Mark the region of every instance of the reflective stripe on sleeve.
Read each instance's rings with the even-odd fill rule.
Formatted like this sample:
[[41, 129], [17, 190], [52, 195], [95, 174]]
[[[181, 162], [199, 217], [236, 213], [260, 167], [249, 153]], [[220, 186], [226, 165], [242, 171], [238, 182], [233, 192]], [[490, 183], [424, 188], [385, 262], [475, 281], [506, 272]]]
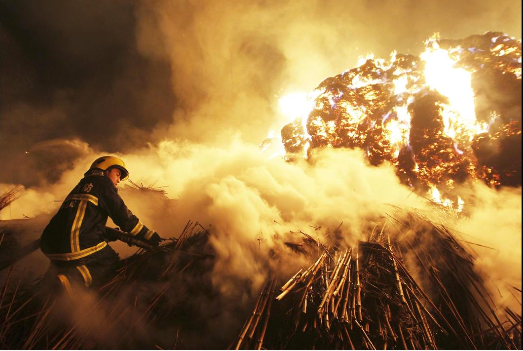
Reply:
[[136, 235], [143, 229], [144, 225], [139, 221], [136, 225], [129, 233], [134, 236], [135, 235]]
[[154, 231], [150, 230], [148, 230], [144, 236], [145, 239], [148, 240], [151, 238], [154, 233]]

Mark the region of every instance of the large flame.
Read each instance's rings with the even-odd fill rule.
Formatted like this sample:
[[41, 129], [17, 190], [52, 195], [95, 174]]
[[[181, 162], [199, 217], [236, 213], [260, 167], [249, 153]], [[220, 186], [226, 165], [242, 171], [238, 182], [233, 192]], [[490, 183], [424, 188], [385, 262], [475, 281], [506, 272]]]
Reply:
[[393, 52], [388, 60], [376, 59], [371, 55], [361, 60], [358, 67], [326, 79], [310, 94], [292, 94], [280, 99], [281, 107], [295, 120], [282, 128], [281, 135], [287, 158], [291, 159], [296, 155], [308, 157], [311, 149], [321, 147], [363, 148], [371, 164], [377, 165], [387, 160], [396, 166], [397, 174], [404, 183], [430, 196], [435, 202], [461, 210], [464, 201], [453, 191], [455, 184], [471, 179], [480, 179], [492, 186], [510, 185], [521, 186], [521, 72], [521, 41], [500, 33], [489, 32], [459, 40], [444, 40], [435, 35], [425, 42], [426, 49], [420, 56], [404, 55]]

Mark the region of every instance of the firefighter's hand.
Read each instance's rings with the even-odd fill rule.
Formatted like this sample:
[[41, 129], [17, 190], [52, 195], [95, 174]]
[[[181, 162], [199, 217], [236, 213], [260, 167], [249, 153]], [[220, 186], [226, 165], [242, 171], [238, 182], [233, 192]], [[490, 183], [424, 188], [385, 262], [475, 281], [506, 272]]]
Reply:
[[109, 228], [111, 227], [106, 227], [105, 234], [103, 235], [103, 239], [105, 239], [107, 241], [116, 241], [118, 238], [117, 233], [117, 229]]
[[162, 240], [158, 233], [154, 232], [150, 239], [149, 238], [149, 243], [154, 246], [157, 247], [161, 241]]

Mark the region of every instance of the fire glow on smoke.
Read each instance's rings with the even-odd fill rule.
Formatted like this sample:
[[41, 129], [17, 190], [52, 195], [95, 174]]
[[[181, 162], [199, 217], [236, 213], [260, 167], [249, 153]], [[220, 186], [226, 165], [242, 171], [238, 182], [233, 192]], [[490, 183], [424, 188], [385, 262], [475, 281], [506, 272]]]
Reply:
[[[389, 60], [375, 59], [372, 55], [360, 60], [358, 67], [326, 79], [311, 93], [293, 93], [280, 98], [281, 112], [294, 120], [281, 129], [282, 148], [279, 153], [286, 158], [309, 157], [311, 150], [321, 147], [340, 148], [362, 148], [370, 163], [375, 166], [389, 160], [395, 167], [397, 174], [403, 183], [428, 196], [435, 202], [461, 211], [465, 202], [453, 191], [456, 185], [469, 179], [480, 180], [493, 187], [521, 186], [521, 41], [500, 33], [489, 32], [459, 40], [440, 39], [437, 34], [425, 42], [426, 49], [419, 57], [393, 52]], [[509, 98], [499, 98], [495, 95], [505, 95]]]

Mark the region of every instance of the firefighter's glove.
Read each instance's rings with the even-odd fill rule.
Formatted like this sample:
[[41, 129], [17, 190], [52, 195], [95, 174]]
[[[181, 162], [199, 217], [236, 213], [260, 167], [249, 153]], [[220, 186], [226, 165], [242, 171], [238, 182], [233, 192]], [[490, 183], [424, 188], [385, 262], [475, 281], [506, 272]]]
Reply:
[[158, 233], [154, 232], [150, 239], [149, 238], [149, 243], [154, 246], [157, 247], [161, 241], [162, 240]]
[[118, 239], [117, 233], [117, 229], [113, 229], [108, 227], [106, 227], [105, 234], [104, 232], [103, 239], [110, 242], [115, 241]]

